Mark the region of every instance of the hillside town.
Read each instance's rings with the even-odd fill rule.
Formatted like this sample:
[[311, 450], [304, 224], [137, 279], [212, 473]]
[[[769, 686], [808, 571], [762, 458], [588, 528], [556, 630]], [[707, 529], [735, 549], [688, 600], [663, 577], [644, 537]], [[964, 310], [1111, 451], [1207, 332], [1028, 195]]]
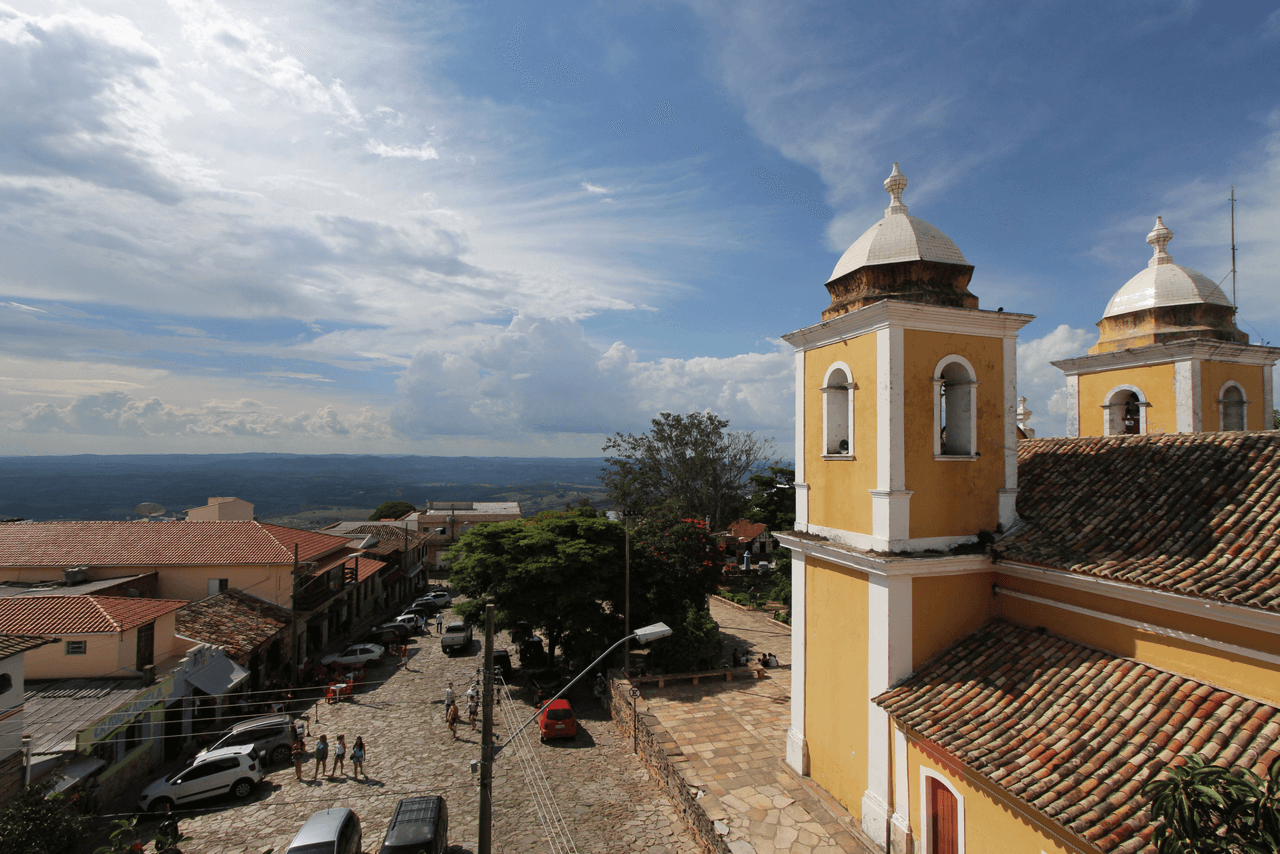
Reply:
[[[616, 513], [584, 505], [526, 517], [517, 503], [427, 502], [395, 516], [312, 531], [256, 522], [251, 501], [221, 495], [173, 520], [0, 523], [0, 799], [9, 804], [30, 790], [83, 818], [88, 833], [116, 832], [158, 850], [219, 852], [298, 851], [310, 833], [353, 851], [570, 851], [959, 854], [966, 851], [1157, 852], [1175, 830], [1157, 795], [1184, 780], [1203, 789], [1226, 776], [1259, 786], [1246, 825], [1210, 824], [1210, 835], [1264, 838], [1272, 826], [1280, 755], [1280, 446], [1271, 376], [1280, 348], [1250, 342], [1221, 287], [1171, 257], [1172, 230], [1156, 217], [1149, 260], [1099, 308], [1098, 339], [1087, 355], [1058, 362], [1071, 407], [1069, 437], [1037, 439], [1017, 384], [1015, 344], [1031, 315], [982, 307], [969, 286], [974, 269], [950, 237], [906, 210], [907, 178], [896, 165], [884, 183], [890, 206], [843, 254], [826, 284], [831, 303], [814, 324], [784, 336], [796, 358], [794, 470], [753, 456], [729, 518], [646, 485], [642, 436], [612, 441]], [[662, 415], [659, 428], [725, 429], [715, 417]]]

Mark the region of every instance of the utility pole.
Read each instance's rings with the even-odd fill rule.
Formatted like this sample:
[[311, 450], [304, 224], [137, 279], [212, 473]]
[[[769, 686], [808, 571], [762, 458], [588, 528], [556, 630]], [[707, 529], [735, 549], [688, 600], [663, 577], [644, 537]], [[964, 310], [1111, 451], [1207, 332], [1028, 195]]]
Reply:
[[1234, 208], [1235, 204], [1234, 191], [1234, 187], [1232, 184], [1230, 198], [1231, 228], [1231, 240], [1232, 262], [1231, 270], [1232, 278], [1232, 298], [1233, 310], [1238, 310], [1238, 306], [1236, 298], [1236, 251], [1234, 229]]
[[492, 854], [492, 781], [494, 756], [493, 733], [493, 655], [494, 605], [487, 602], [485, 609], [485, 630], [482, 693], [482, 731], [480, 773], [479, 832], [478, 854]]
[[625, 631], [628, 639], [624, 647], [624, 655], [623, 672], [624, 676], [629, 676], [630, 657], [629, 652], [629, 639], [631, 634], [630, 623], [630, 549], [629, 526], [630, 517], [624, 509], [623, 513], [625, 533]]

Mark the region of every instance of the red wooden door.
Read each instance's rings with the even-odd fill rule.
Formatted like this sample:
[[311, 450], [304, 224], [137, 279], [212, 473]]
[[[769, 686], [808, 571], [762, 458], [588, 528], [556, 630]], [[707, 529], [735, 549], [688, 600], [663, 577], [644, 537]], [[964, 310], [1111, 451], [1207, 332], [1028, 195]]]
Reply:
[[955, 854], [959, 853], [957, 802], [955, 796], [937, 779], [931, 777], [927, 779], [928, 801], [927, 805], [929, 828], [929, 854]]

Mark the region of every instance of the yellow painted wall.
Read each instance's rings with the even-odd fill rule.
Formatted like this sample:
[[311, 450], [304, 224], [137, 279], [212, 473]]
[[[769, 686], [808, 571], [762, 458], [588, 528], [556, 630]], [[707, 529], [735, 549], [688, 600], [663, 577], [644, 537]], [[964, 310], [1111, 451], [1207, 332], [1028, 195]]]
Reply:
[[[136, 674], [137, 628], [122, 633], [58, 634], [59, 642], [43, 646], [25, 653], [25, 679], [95, 678], [125, 678]], [[192, 644], [174, 636], [176, 611], [156, 618], [154, 637], [154, 660], [157, 665], [181, 656]], [[85, 655], [66, 655], [66, 641], [86, 641]]]
[[[1042, 626], [1052, 633], [1122, 656], [1134, 658], [1155, 666], [1280, 705], [1280, 667], [1245, 656], [1094, 617], [1004, 595], [995, 596], [995, 611], [1005, 619], [1026, 626]], [[1073, 589], [998, 573], [995, 583], [1011, 589], [1124, 618], [1280, 656], [1280, 636], [1207, 617], [1189, 615]]]
[[983, 572], [973, 574], [914, 578], [912, 582], [912, 669], [916, 670], [931, 658], [976, 631], [990, 619], [995, 609], [991, 589], [995, 573]]
[[868, 616], [867, 577], [861, 573], [811, 558], [806, 563], [806, 670], [805, 730], [809, 751], [811, 777], [855, 816], [861, 815], [861, 800], [867, 786], [867, 721], [868, 701], [866, 628]]
[[1269, 429], [1269, 413], [1265, 412], [1264, 402], [1264, 368], [1260, 366], [1208, 361], [1201, 362], [1201, 400], [1203, 428], [1206, 432], [1222, 430], [1218, 400], [1223, 385], [1229, 380], [1234, 380], [1242, 386], [1248, 403], [1246, 429], [1251, 430]]
[[[94, 581], [152, 572], [157, 572], [158, 598], [177, 599], [192, 601], [206, 598], [208, 594], [208, 579], [229, 579], [229, 587], [242, 590], [285, 607], [290, 607], [292, 591], [292, 564], [275, 565], [205, 566], [135, 566], [90, 567], [87, 574], [89, 580]], [[0, 581], [29, 583], [62, 580], [62, 568], [46, 567], [0, 567]]]
[[[999, 521], [998, 490], [1004, 486], [1003, 383], [1003, 349], [1001, 339], [936, 332], [907, 330], [904, 335], [905, 484], [912, 491], [909, 536], [913, 538], [973, 535], [980, 530], [994, 530]], [[975, 449], [982, 455], [975, 461], [939, 461], [934, 458], [933, 372], [939, 361], [951, 353], [965, 357], [977, 373], [977, 433]]]
[[1079, 414], [1080, 436], [1103, 436], [1106, 411], [1101, 408], [1106, 402], [1107, 393], [1116, 386], [1131, 385], [1140, 389], [1150, 405], [1146, 412], [1148, 433], [1177, 433], [1177, 419], [1175, 393], [1175, 365], [1167, 364], [1120, 369], [1079, 376]]
[[959, 767], [949, 767], [933, 758], [908, 736], [910, 820], [917, 847], [922, 842], [925, 817], [922, 801], [921, 767], [927, 768], [939, 774], [952, 786], [963, 800], [964, 828], [964, 851], [968, 854], [986, 854], [990, 851], [1011, 854], [1095, 854], [1096, 849], [1075, 842], [1071, 835], [1048, 820], [1035, 815], [1033, 811], [1011, 797], [979, 785]]
[[[871, 534], [871, 502], [869, 492], [876, 487], [876, 341], [874, 332], [852, 340], [839, 342], [809, 351], [805, 355], [804, 423], [805, 429], [805, 479], [809, 486], [809, 520], [812, 524], [867, 534]], [[854, 384], [854, 435], [853, 452], [850, 459], [823, 460], [823, 409], [821, 388], [828, 369], [837, 361], [849, 366]]]

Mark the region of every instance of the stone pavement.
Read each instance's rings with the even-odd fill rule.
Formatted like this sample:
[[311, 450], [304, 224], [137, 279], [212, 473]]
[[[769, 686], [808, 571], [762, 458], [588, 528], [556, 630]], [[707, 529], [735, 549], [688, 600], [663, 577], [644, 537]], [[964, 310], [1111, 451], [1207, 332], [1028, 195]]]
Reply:
[[760, 612], [750, 612], [713, 597], [711, 611], [725, 637], [727, 658], [734, 646], [747, 649], [752, 659], [767, 651], [777, 655], [781, 667], [768, 670], [764, 679], [642, 688], [642, 709], [655, 716], [681, 753], [670, 757], [686, 783], [704, 792], [700, 803], [711, 819], [727, 829], [726, 839], [733, 854], [835, 854], [839, 852], [873, 852], [861, 838], [847, 812], [809, 781], [803, 781], [785, 766], [785, 744], [790, 712], [790, 629]]
[[[243, 804], [224, 799], [182, 816], [181, 830], [192, 838], [181, 846], [185, 854], [281, 854], [305, 819], [314, 811], [335, 806], [350, 806], [362, 819], [364, 851], [377, 852], [397, 801], [406, 796], [443, 793], [449, 806], [452, 852], [475, 852], [477, 845], [478, 787], [469, 765], [480, 756], [479, 735], [462, 722], [455, 742], [443, 722], [443, 692], [451, 679], [460, 701], [482, 658], [479, 640], [468, 654], [449, 659], [441, 652], [438, 638], [425, 636], [412, 645], [407, 669], [387, 663], [369, 671], [375, 686], [364, 689], [349, 702], [312, 707], [308, 749], [325, 732], [332, 746], [341, 732], [350, 746], [361, 735], [367, 745], [366, 780], [351, 779], [349, 760], [345, 777], [310, 779], [314, 761], [307, 764], [304, 783], [296, 780], [292, 767], [273, 768], [256, 795]], [[577, 739], [539, 744], [535, 722], [525, 733], [534, 736], [503, 751], [494, 764], [494, 851], [509, 854], [543, 851], [667, 854], [693, 854], [700, 850], [670, 802], [593, 699], [588, 686], [573, 698], [583, 729]], [[499, 740], [534, 712], [523, 690], [514, 689], [495, 710]], [[550, 795], [568, 827], [569, 839], [553, 836], [539, 819], [536, 801], [549, 811]], [[148, 835], [154, 833], [154, 821], [141, 824]]]

